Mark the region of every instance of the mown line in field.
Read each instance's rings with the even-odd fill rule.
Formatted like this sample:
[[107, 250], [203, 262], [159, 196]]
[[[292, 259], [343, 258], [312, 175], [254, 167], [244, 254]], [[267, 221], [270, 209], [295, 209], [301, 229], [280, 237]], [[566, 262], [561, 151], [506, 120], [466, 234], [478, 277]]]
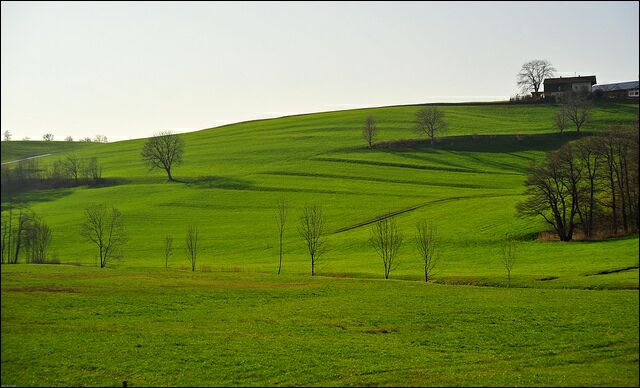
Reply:
[[398, 210], [389, 212], [375, 217], [371, 219], [338, 229], [331, 234], [341, 233], [372, 224], [381, 220], [401, 214], [419, 209], [430, 205], [464, 199], [489, 198], [512, 196], [518, 196], [521, 194], [504, 194], [500, 195], [486, 195], [464, 196], [459, 196], [444, 198], [426, 202]]
[[49, 153], [45, 154], [37, 155], [21, 159], [10, 161], [4, 162], [0, 164], [2, 165], [6, 165], [28, 160], [37, 158], [44, 157], [52, 155], [51, 153]]

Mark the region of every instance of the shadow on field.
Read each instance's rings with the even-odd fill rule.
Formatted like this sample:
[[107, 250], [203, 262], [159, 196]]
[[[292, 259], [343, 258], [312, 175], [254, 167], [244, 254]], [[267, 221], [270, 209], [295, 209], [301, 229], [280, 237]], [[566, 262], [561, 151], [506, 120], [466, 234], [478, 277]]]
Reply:
[[232, 177], [214, 176], [203, 176], [201, 177], [186, 179], [180, 179], [182, 180], [175, 179], [176, 182], [185, 184], [191, 187], [208, 189], [213, 188], [239, 190], [249, 190], [254, 189], [254, 184], [250, 181]]
[[449, 136], [437, 140], [435, 144], [430, 144], [430, 140], [422, 139], [411, 139], [378, 143], [373, 146], [377, 150], [398, 152], [407, 151], [420, 151], [427, 152], [435, 150], [475, 152], [500, 153], [526, 151], [549, 151], [559, 149], [563, 144], [595, 133], [589, 132], [578, 133], [572, 132], [566, 133], [522, 134]]
[[[566, 143], [584, 137], [594, 135], [594, 132], [584, 131], [580, 133], [572, 131], [563, 133], [525, 134], [472, 135], [452, 136], [443, 137], [436, 140], [435, 144], [431, 144], [428, 139], [407, 139], [377, 143], [373, 145], [373, 150], [399, 152], [423, 152], [428, 153], [438, 151], [453, 151], [499, 153], [526, 151], [547, 151], [556, 150]], [[341, 148], [334, 150], [340, 152], [359, 152], [366, 153], [372, 151], [362, 144], [361, 146]]]

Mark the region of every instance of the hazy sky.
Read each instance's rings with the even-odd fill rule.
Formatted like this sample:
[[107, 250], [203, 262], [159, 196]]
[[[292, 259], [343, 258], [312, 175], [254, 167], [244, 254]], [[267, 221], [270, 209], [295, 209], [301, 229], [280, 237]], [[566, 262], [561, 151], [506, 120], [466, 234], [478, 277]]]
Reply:
[[523, 62], [537, 58], [550, 60], [562, 75], [596, 75], [599, 84], [639, 79], [639, 2], [612, 3], [237, 3], [126, 3], [35, 3], [1, 2], [1, 130], [12, 130], [15, 139], [38, 139], [49, 130], [59, 140], [70, 134], [75, 138], [102, 134], [113, 140], [148, 136], [160, 130], [189, 131], [238, 121], [300, 113], [360, 107], [441, 101], [498, 100], [516, 94], [515, 76]]

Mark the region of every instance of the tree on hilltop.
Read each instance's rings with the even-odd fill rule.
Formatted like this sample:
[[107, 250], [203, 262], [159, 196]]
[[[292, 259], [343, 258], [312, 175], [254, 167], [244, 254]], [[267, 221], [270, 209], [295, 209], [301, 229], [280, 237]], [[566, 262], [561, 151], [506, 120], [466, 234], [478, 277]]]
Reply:
[[375, 138], [377, 134], [377, 129], [375, 120], [373, 116], [369, 115], [365, 120], [365, 124], [363, 128], [362, 135], [366, 142], [367, 142], [368, 148], [372, 148]]
[[184, 150], [184, 145], [182, 140], [179, 136], [168, 131], [161, 132], [153, 137], [149, 138], [143, 147], [141, 155], [143, 159], [151, 169], [164, 169], [168, 176], [169, 182], [174, 180], [171, 173], [173, 166], [181, 163]]
[[517, 76], [517, 85], [524, 91], [526, 92], [533, 91], [536, 95], [539, 91], [539, 89], [545, 78], [553, 76], [556, 70], [549, 61], [536, 59], [537, 60], [532, 60], [523, 64], [521, 69]]
[[416, 125], [415, 130], [418, 134], [429, 136], [431, 144], [434, 144], [435, 138], [438, 135], [446, 131], [447, 127], [447, 124], [444, 120], [444, 112], [436, 107], [425, 107], [416, 112]]

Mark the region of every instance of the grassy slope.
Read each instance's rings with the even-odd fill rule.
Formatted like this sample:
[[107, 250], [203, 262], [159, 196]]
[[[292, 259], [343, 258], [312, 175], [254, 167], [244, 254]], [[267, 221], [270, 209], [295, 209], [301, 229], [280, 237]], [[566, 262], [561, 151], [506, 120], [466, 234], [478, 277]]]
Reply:
[[[179, 249], [188, 223], [198, 224], [202, 238], [200, 264], [215, 268], [271, 272], [276, 268], [276, 245], [273, 209], [278, 198], [285, 196], [292, 206], [286, 233], [285, 273], [308, 273], [308, 261], [296, 232], [296, 221], [303, 205], [316, 202], [325, 205], [329, 231], [329, 250], [320, 268], [320, 272], [372, 277], [382, 276], [381, 265], [367, 242], [369, 230], [368, 222], [389, 211], [411, 210], [398, 215], [398, 221], [409, 242], [415, 223], [424, 216], [437, 222], [442, 240], [443, 265], [439, 280], [475, 284], [503, 284], [504, 278], [500, 262], [500, 242], [506, 233], [514, 231], [525, 239], [547, 227], [537, 219], [517, 219], [514, 208], [523, 191], [524, 169], [532, 160], [574, 137], [552, 134], [549, 127], [554, 108], [546, 106], [479, 106], [444, 106], [450, 127], [449, 136], [434, 148], [422, 144], [373, 150], [364, 149], [359, 131], [364, 117], [371, 112], [378, 121], [381, 142], [414, 138], [411, 128], [415, 107], [395, 107], [333, 112], [243, 123], [183, 135], [186, 143], [185, 164], [175, 168], [174, 175], [186, 183], [167, 183], [161, 171], [149, 173], [138, 157], [144, 140], [125, 141], [77, 151], [82, 156], [96, 155], [103, 162], [105, 176], [121, 180], [119, 184], [104, 188], [82, 188], [33, 193], [34, 209], [54, 227], [54, 251], [63, 262], [93, 263], [93, 248], [79, 238], [77, 226], [82, 221], [82, 210], [89, 202], [104, 201], [117, 205], [125, 214], [131, 237], [123, 266], [159, 266], [162, 262], [162, 242], [165, 235], [173, 235]], [[585, 277], [590, 273], [638, 265], [638, 240], [633, 238], [607, 242], [566, 244], [534, 241], [524, 242], [514, 276], [515, 285], [535, 287], [637, 287], [638, 270], [607, 276]], [[637, 105], [606, 105], [595, 110], [593, 123], [586, 130], [599, 130], [612, 123], [631, 122]], [[399, 268], [391, 276], [419, 280], [421, 268], [408, 243], [401, 251]], [[187, 263], [180, 249], [170, 265], [178, 268]], [[537, 281], [552, 276], [560, 277], [553, 281]], [[510, 134], [529, 134], [518, 140]]]
[[130, 386], [279, 385], [291, 386], [378, 385], [404, 386], [450, 385], [527, 386], [638, 386], [638, 292], [630, 291], [552, 290], [429, 285], [418, 282], [328, 278], [293, 275], [239, 274], [120, 270], [76, 267], [19, 265], [2, 267], [2, 384], [77, 386], [117, 386], [126, 379]]
[[[2, 266], [2, 384], [37, 385], [117, 385], [125, 379], [132, 385], [573, 385], [638, 385], [638, 270], [588, 276], [601, 271], [638, 265], [638, 238], [568, 243], [533, 241], [532, 236], [546, 228], [539, 220], [515, 218], [514, 205], [522, 196], [523, 169], [533, 160], [574, 137], [553, 135], [548, 127], [554, 110], [545, 106], [445, 106], [452, 135], [434, 147], [419, 144], [364, 150], [359, 130], [366, 114], [373, 113], [379, 122], [381, 142], [416, 137], [410, 130], [415, 106], [326, 113], [238, 124], [184, 135], [186, 146], [185, 164], [175, 169], [175, 176], [186, 183], [167, 183], [161, 172], [149, 173], [138, 157], [143, 140], [114, 143], [77, 153], [98, 156], [105, 166], [105, 176], [119, 180], [117, 185], [100, 188], [82, 188], [32, 193], [33, 207], [54, 229], [54, 251], [63, 262], [92, 263], [93, 250], [77, 236], [84, 206], [93, 201], [108, 201], [124, 211], [131, 238], [124, 261], [110, 269], [62, 266]], [[330, 248], [320, 272], [326, 275], [382, 278], [381, 264], [368, 244], [368, 222], [390, 210], [401, 212], [397, 219], [408, 241], [418, 218], [429, 217], [437, 223], [442, 240], [442, 265], [438, 281], [453, 284], [503, 285], [506, 279], [499, 261], [503, 234], [514, 231], [523, 238], [513, 278], [514, 288], [448, 286], [393, 280], [310, 278], [308, 261], [294, 229], [303, 204], [321, 202], [327, 210]], [[194, 274], [176, 270], [186, 265], [181, 241], [188, 223], [198, 223], [202, 238], [201, 264], [215, 272]], [[272, 208], [283, 194], [291, 203], [283, 276], [274, 276], [278, 258]], [[633, 120], [638, 105], [609, 105], [596, 109], [590, 131]], [[410, 246], [403, 247], [394, 279], [420, 279], [420, 267]], [[176, 250], [168, 271], [162, 270], [162, 240], [167, 233], [176, 237]], [[613, 288], [599, 291], [557, 288]]]
[[74, 152], [80, 150], [86, 150], [95, 149], [104, 145], [102, 144], [97, 144], [81, 142], [51, 141], [53, 142], [33, 141], [14, 141], [6, 142], [4, 141], [0, 143], [1, 155], [1, 162], [3, 163], [45, 154], [59, 154], [69, 152]]

